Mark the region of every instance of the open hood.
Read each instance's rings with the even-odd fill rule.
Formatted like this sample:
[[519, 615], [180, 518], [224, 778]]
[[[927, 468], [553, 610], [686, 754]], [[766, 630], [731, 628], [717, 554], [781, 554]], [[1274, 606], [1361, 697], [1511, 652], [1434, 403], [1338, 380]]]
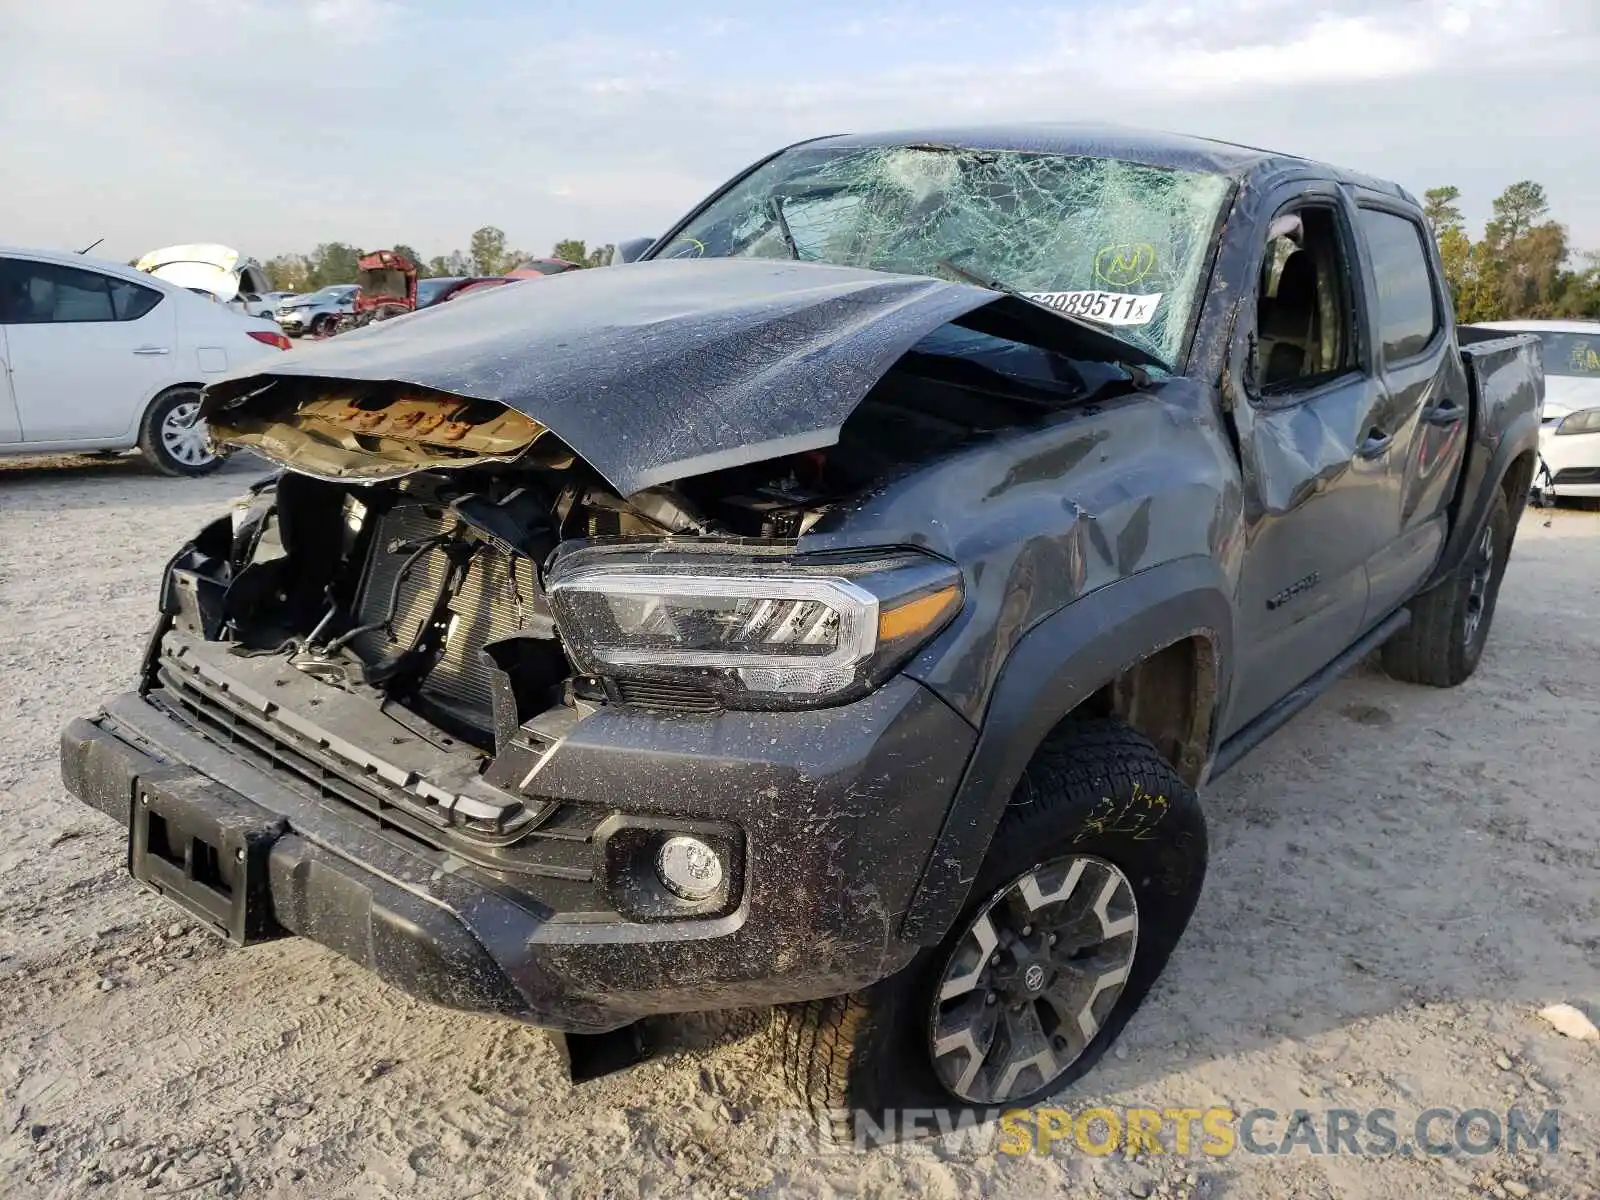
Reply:
[[[221, 440], [250, 446], [303, 473], [351, 479], [377, 479], [431, 467], [514, 457], [547, 429], [584, 458], [623, 496], [676, 479], [831, 445], [854, 408], [899, 358], [927, 334], [950, 322], [1077, 356], [1133, 365], [1159, 365], [1146, 351], [1038, 305], [971, 285], [820, 264], [753, 259], [707, 259], [651, 262], [564, 273], [534, 286], [497, 288], [470, 305], [444, 305], [361, 329], [210, 385], [203, 411]], [[431, 402], [412, 396], [379, 399], [370, 384], [446, 394]], [[507, 440], [513, 428], [528, 434], [520, 448]], [[531, 421], [506, 421], [506, 409]]]
[[188, 244], [162, 248], [144, 255], [135, 265], [137, 269], [178, 286], [210, 292], [224, 303], [233, 299], [240, 292], [240, 271], [242, 256], [236, 249], [221, 244]]

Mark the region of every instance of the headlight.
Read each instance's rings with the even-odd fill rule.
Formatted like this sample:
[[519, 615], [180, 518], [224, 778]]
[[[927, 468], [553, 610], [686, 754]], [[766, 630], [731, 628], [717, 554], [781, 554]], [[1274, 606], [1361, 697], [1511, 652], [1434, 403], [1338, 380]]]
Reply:
[[838, 703], [872, 689], [949, 622], [963, 603], [960, 573], [950, 564], [913, 551], [861, 557], [780, 556], [731, 548], [729, 554], [646, 552], [630, 547], [581, 548], [556, 562], [548, 590], [553, 614], [566, 648], [582, 671], [619, 680], [678, 683], [712, 692], [729, 708], [799, 708]]
[[1556, 435], [1567, 435], [1600, 432], [1600, 408], [1592, 408], [1568, 414], [1555, 429]]

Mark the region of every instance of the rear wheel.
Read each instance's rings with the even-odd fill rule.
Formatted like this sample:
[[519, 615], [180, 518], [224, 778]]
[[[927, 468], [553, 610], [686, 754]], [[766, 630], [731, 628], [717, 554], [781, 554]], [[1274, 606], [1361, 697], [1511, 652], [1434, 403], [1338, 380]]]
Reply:
[[1496, 497], [1472, 551], [1447, 580], [1411, 602], [1412, 622], [1382, 648], [1382, 662], [1386, 672], [1397, 680], [1440, 687], [1455, 687], [1471, 676], [1479, 663], [1490, 628], [1514, 533], [1510, 508], [1502, 491]]
[[941, 945], [924, 951], [901, 973], [853, 995], [781, 1008], [776, 1017], [778, 1050], [788, 1082], [834, 1137], [851, 1137], [861, 1116], [886, 1129], [889, 1110], [913, 1108], [976, 1109], [1029, 1105], [1086, 1074], [1110, 1046], [1157, 979], [1192, 914], [1203, 881], [1207, 839], [1196, 795], [1149, 742], [1116, 720], [1068, 721], [1039, 749], [1002, 820], [965, 910]]
[[224, 460], [210, 446], [206, 424], [199, 415], [201, 392], [194, 388], [177, 388], [164, 393], [147, 410], [141, 426], [138, 448], [157, 471], [170, 476], [201, 476], [216, 470]]

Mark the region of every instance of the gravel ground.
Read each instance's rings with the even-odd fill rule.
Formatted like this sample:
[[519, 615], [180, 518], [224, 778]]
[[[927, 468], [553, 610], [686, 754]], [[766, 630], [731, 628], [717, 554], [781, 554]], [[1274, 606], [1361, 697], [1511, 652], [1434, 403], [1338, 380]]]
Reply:
[[1600, 1044], [1564, 1039], [1534, 1014], [1564, 999], [1600, 1016], [1600, 627], [1596, 627], [1600, 514], [1562, 511], [1525, 517], [1486, 656], [1476, 678], [1452, 693], [1399, 685], [1364, 667], [1206, 794], [1214, 851], [1205, 898], [1164, 979], [1105, 1065], [1060, 1100], [1066, 1106], [1396, 1109], [1402, 1133], [1425, 1107], [1561, 1109], [1559, 1151], [1469, 1158], [1278, 1155], [1095, 1157], [1059, 1145], [1055, 1154], [1011, 1156], [957, 1137], [893, 1151], [821, 1155], [789, 1135], [761, 1041], [738, 1023], [686, 1023], [660, 1061], [574, 1089], [545, 1034], [414, 1004], [320, 947], [293, 939], [233, 952], [137, 889], [122, 870], [122, 836], [63, 792], [55, 766], [58, 729], [130, 682], [153, 611], [158, 569], [179, 542], [258, 473], [245, 462], [200, 482], [155, 478], [136, 459], [0, 461], [0, 807], [13, 834], [0, 849], [0, 1193], [8, 1196], [249, 1195], [344, 1197], [1077, 1194], [1266, 1197], [1600, 1196]]

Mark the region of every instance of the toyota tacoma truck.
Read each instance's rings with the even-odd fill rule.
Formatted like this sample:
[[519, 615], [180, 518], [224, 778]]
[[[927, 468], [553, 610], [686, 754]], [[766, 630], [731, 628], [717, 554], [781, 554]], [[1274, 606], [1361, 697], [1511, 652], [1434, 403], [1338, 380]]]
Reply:
[[211, 384], [203, 404], [213, 437], [282, 468], [171, 558], [137, 688], [65, 730], [61, 765], [68, 789], [127, 828], [130, 873], [236, 944], [291, 933], [321, 942], [417, 997], [527, 1021], [589, 1047], [660, 1014], [773, 1005], [773, 1048], [817, 1111], [1028, 1105], [1094, 1065], [1150, 990], [1194, 912], [1208, 858], [1199, 791], [1372, 651], [1396, 679], [1448, 688], [1478, 665], [1536, 458], [1543, 382], [1536, 340], [1457, 331], [1433, 242], [1414, 197], [1394, 185], [1295, 157], [1195, 139], [1059, 126], [825, 137], [776, 152], [724, 186], [633, 261], [404, 316]]

